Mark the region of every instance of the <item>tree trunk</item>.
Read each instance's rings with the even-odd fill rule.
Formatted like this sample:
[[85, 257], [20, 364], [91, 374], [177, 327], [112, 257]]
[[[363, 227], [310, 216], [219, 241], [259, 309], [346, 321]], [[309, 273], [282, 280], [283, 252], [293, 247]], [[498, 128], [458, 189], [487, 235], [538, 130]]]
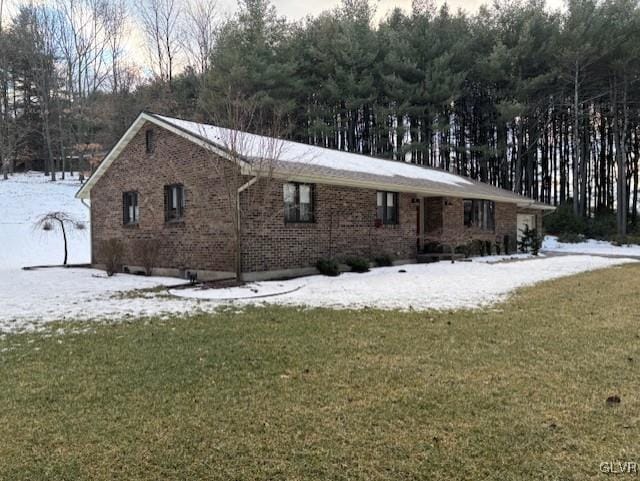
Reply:
[[68, 255], [67, 237], [65, 228], [63, 220], [59, 220], [59, 224], [60, 223], [63, 236], [64, 244], [64, 258], [63, 265], [65, 266], [67, 265]]
[[575, 215], [580, 215], [579, 183], [580, 161], [579, 123], [580, 117], [579, 94], [579, 64], [576, 60], [575, 69], [574, 84], [573, 115], [574, 113], [572, 138], [573, 142], [573, 210]]

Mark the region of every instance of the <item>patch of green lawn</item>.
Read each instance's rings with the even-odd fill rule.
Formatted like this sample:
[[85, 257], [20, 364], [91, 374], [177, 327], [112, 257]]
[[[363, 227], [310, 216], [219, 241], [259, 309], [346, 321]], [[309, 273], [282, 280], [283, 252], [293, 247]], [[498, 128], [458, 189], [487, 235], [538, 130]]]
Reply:
[[[607, 479], [598, 469], [603, 461], [640, 461], [640, 267], [631, 265], [550, 282], [520, 291], [512, 300], [495, 308], [475, 311], [413, 313], [256, 308], [181, 319], [96, 326], [92, 333], [45, 336], [41, 334], [12, 335], [0, 342], [0, 480], [74, 479], [367, 480], [379, 479], [490, 480], [570, 480]], [[619, 406], [607, 407], [606, 398], [615, 394], [623, 399]]]

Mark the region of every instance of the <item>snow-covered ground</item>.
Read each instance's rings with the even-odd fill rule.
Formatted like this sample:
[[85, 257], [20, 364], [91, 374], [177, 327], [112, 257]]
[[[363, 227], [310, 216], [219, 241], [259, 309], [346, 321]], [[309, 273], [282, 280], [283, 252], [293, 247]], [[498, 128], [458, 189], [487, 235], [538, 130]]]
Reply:
[[255, 296], [276, 291], [288, 293], [274, 297], [247, 299], [247, 287], [212, 290], [194, 289], [170, 291], [176, 295], [201, 299], [228, 299], [240, 296], [239, 304], [259, 303], [316, 307], [357, 308], [369, 307], [383, 309], [417, 310], [471, 308], [486, 306], [503, 300], [517, 288], [582, 272], [623, 264], [630, 260], [587, 256], [561, 256], [503, 263], [467, 262], [447, 262], [376, 269], [366, 274], [346, 273], [337, 278], [317, 276], [286, 281], [257, 283], [252, 285]]
[[90, 259], [90, 248], [88, 223], [89, 211], [81, 202], [73, 197], [80, 186], [77, 176], [53, 183], [41, 173], [32, 172], [27, 174], [16, 174], [6, 181], [0, 180], [0, 270], [4, 271], [30, 265], [63, 264], [64, 252], [62, 237], [59, 232], [34, 230], [33, 223], [40, 216], [52, 211], [65, 211], [88, 224], [84, 231], [69, 231], [69, 263], [88, 263]]
[[[100, 271], [89, 269], [42, 269], [31, 271], [21, 270], [23, 266], [44, 265], [59, 265], [63, 262], [64, 251], [62, 238], [59, 232], [46, 232], [33, 229], [33, 223], [39, 216], [52, 211], [64, 211], [85, 222], [89, 220], [89, 210], [74, 196], [80, 185], [76, 177], [52, 183], [41, 173], [15, 174], [6, 181], [0, 180], [0, 332], [15, 331], [35, 328], [45, 322], [67, 319], [93, 319], [101, 317], [111, 318], [157, 314], [163, 312], [190, 312], [198, 306], [196, 302], [175, 301], [162, 303], [154, 298], [123, 299], [120, 293], [132, 290], [179, 284], [181, 280], [120, 275], [110, 278]], [[87, 229], [69, 233], [69, 264], [88, 263], [90, 259], [90, 235], [87, 223]]]
[[[22, 270], [22, 266], [60, 264], [64, 255], [60, 233], [35, 231], [32, 227], [34, 219], [47, 212], [64, 210], [87, 222], [89, 212], [74, 196], [79, 184], [74, 179], [50, 184], [41, 174], [14, 175], [9, 181], [0, 181], [0, 333], [36, 329], [51, 321], [117, 319], [173, 314], [188, 314], [201, 311], [211, 312], [235, 299], [234, 305], [269, 304], [322, 307], [353, 308], [372, 307], [386, 309], [448, 309], [481, 307], [503, 300], [517, 288], [546, 280], [634, 261], [582, 255], [549, 257], [533, 259], [526, 255], [486, 258], [473, 262], [441, 263], [376, 269], [366, 274], [344, 274], [337, 278], [316, 276], [286, 281], [254, 283], [240, 288], [209, 290], [196, 289], [170, 290], [173, 296], [167, 295], [167, 290], [131, 295], [128, 291], [181, 284], [181, 280], [121, 275], [109, 278], [101, 271], [83, 268]], [[88, 229], [72, 235], [70, 242], [70, 263], [85, 263], [90, 260]]]
[[610, 242], [590, 239], [579, 243], [559, 243], [557, 237], [551, 236], [547, 236], [544, 241], [542, 250], [549, 252], [601, 255], [623, 257], [640, 257], [640, 245], [626, 245], [618, 246], [614, 245]]

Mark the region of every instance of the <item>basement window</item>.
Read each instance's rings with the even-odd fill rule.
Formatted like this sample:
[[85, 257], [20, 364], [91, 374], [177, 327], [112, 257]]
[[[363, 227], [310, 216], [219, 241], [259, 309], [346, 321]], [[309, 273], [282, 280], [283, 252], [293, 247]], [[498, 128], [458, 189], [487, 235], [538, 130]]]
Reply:
[[376, 222], [388, 225], [394, 225], [399, 223], [398, 206], [399, 194], [394, 192], [387, 192], [377, 191], [377, 199]]
[[123, 225], [133, 225], [138, 223], [139, 219], [138, 192], [123, 192]]
[[495, 230], [495, 202], [484, 200], [464, 200], [464, 225], [467, 227], [471, 227], [478, 228], [482, 230], [492, 231]]
[[151, 129], [147, 129], [145, 133], [145, 139], [146, 153], [149, 154], [153, 153], [155, 149], [155, 138], [154, 131]]
[[182, 220], [184, 216], [185, 201], [184, 190], [184, 186], [181, 184], [166, 185], [164, 189], [165, 219], [166, 222], [173, 222]]
[[291, 183], [285, 183], [283, 187], [284, 205], [285, 222], [290, 223], [310, 223], [314, 222], [314, 218], [313, 213], [314, 209], [313, 200], [313, 186], [309, 184]]

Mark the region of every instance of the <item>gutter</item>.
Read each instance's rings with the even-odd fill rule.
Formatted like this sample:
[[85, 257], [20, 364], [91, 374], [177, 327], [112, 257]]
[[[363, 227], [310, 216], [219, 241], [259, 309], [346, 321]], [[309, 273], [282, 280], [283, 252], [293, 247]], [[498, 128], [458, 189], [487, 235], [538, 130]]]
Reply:
[[81, 203], [88, 209], [90, 210], [91, 209], [90, 204], [89, 206], [86, 202], [86, 199], [82, 198], [80, 198]]

